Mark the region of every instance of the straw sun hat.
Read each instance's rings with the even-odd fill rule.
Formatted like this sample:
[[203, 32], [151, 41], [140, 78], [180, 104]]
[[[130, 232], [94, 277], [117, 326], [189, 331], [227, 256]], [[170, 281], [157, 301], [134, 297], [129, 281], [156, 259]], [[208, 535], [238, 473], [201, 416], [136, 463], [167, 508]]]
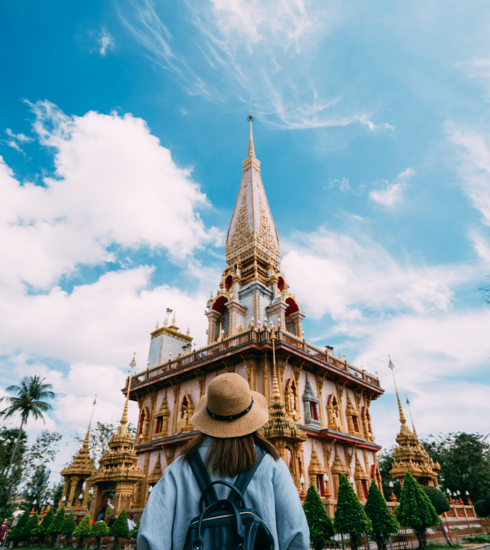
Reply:
[[201, 398], [190, 421], [193, 427], [207, 435], [218, 438], [240, 437], [253, 433], [262, 427], [269, 419], [267, 402], [264, 396], [257, 392], [251, 391], [248, 382], [242, 377], [235, 373], [228, 373], [217, 376], [209, 385], [208, 393]]

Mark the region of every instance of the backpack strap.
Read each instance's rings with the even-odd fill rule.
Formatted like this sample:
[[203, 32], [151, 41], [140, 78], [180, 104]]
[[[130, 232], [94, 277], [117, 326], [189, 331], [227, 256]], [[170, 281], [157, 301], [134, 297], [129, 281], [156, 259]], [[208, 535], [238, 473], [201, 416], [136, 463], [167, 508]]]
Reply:
[[205, 465], [199, 452], [197, 452], [190, 461], [190, 466], [192, 470], [200, 489], [203, 494], [207, 506], [208, 506], [219, 500], [214, 485], [209, 486], [212, 482], [210, 478]]
[[[261, 462], [264, 457], [265, 453], [260, 447], [257, 452], [257, 459], [255, 465], [249, 470], [240, 474], [237, 478], [234, 485], [240, 492], [243, 496], [250, 482]], [[237, 506], [239, 505], [239, 501], [238, 496], [234, 491], [230, 491], [230, 494], [228, 498], [231, 501]]]

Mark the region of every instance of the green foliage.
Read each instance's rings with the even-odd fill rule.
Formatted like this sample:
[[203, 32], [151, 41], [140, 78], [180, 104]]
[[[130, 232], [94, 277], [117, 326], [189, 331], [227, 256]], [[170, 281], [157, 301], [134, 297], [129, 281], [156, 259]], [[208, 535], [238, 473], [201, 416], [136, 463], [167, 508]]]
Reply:
[[396, 510], [397, 519], [403, 527], [411, 527], [414, 531], [419, 541], [420, 548], [426, 549], [426, 529], [440, 523], [440, 519], [434, 507], [425, 492], [419, 486], [411, 474], [408, 471], [405, 476], [404, 485], [400, 500], [400, 505]]
[[118, 516], [110, 529], [109, 535], [114, 537], [117, 539], [121, 537], [126, 536], [129, 534], [127, 515], [124, 509]]
[[96, 538], [97, 542], [97, 548], [100, 548], [101, 539], [109, 534], [109, 530], [106, 523], [103, 521], [98, 521], [97, 523], [96, 521], [92, 527], [91, 534], [91, 536]]
[[458, 432], [436, 437], [430, 436], [429, 441], [422, 443], [433, 460], [439, 462], [441, 467], [439, 475], [439, 482], [444, 490], [449, 489], [453, 492], [459, 490], [463, 496], [469, 491], [471, 500], [474, 502], [484, 498], [490, 491], [490, 445], [487, 441], [487, 437], [479, 434], [469, 434], [462, 432]]
[[490, 536], [486, 535], [477, 535], [475, 536], [465, 537], [464, 540], [471, 543], [480, 543], [478, 544], [486, 543], [490, 543]]
[[73, 512], [72, 511], [65, 519], [62, 526], [62, 534], [63, 534], [67, 537], [71, 537], [77, 526], [76, 523], [76, 518]]
[[17, 523], [12, 530], [10, 534], [10, 540], [16, 544], [24, 538], [23, 532], [26, 525], [29, 520], [30, 514], [27, 509], [19, 519]]
[[23, 530], [23, 534], [25, 539], [28, 540], [31, 536], [35, 536], [37, 533], [38, 526], [39, 520], [37, 512], [35, 512], [29, 519]]
[[136, 539], [138, 535], [139, 531], [140, 524], [140, 520], [139, 520], [136, 525], [132, 532], [131, 531], [131, 535], [130, 533], [132, 539]]
[[[310, 539], [312, 546], [316, 549], [321, 550], [326, 542], [333, 537], [334, 531], [332, 521], [326, 512], [325, 508], [314, 486], [311, 482], [303, 506], [304, 511], [307, 521], [310, 533]], [[136, 538], [133, 533], [131, 538]], [[139, 521], [137, 527], [139, 527]]]
[[44, 383], [44, 380], [37, 376], [25, 377], [20, 381], [19, 385], [12, 385], [6, 388], [6, 391], [14, 395], [1, 397], [0, 402], [5, 401], [10, 404], [0, 414], [5, 418], [10, 418], [18, 413], [21, 417], [21, 424], [18, 438], [14, 445], [7, 470], [9, 470], [14, 461], [20, 440], [23, 425], [27, 422], [28, 418], [32, 417], [36, 419], [41, 419], [45, 422], [43, 414], [52, 409], [52, 406], [45, 400], [54, 398], [55, 394], [51, 391], [52, 385], [48, 383]]
[[444, 493], [439, 489], [435, 487], [429, 486], [424, 486], [422, 489], [428, 497], [435, 509], [437, 514], [439, 515], [450, 510], [450, 505], [449, 501]]
[[350, 535], [352, 550], [357, 550], [364, 533], [371, 531], [371, 522], [367, 516], [354, 491], [346, 477], [342, 474], [339, 481], [339, 486], [337, 506], [335, 514], [334, 525], [336, 531], [342, 533]]
[[84, 516], [82, 520], [73, 532], [73, 536], [78, 537], [86, 537], [90, 536], [92, 527], [91, 522], [91, 518], [89, 514], [88, 514]]
[[371, 521], [372, 525], [372, 532], [376, 541], [379, 550], [386, 550], [386, 542], [389, 536], [398, 532], [399, 526], [398, 522], [391, 513], [384, 498], [374, 480], [372, 480], [368, 495], [367, 501], [364, 510], [366, 514]]
[[[2, 473], [0, 475], [0, 517], [10, 517], [16, 508], [13, 502], [13, 497], [17, 492], [22, 479], [23, 468], [25, 463], [24, 459], [27, 443], [27, 436], [25, 431], [17, 428], [13, 429], [8, 429], [4, 427], [0, 429], [0, 470]], [[6, 473], [9, 465], [13, 450], [17, 441], [17, 451], [8, 475]]]
[[63, 505], [62, 507], [58, 512], [55, 517], [55, 518], [48, 529], [48, 533], [52, 535], [58, 535], [62, 533], [62, 530], [65, 519], [65, 509]]
[[489, 516], [490, 514], [490, 510], [487, 508], [485, 500], [482, 499], [474, 503], [474, 508], [477, 515], [484, 518]]
[[41, 539], [41, 540], [48, 536], [48, 530], [50, 526], [54, 520], [54, 510], [51, 506], [48, 511], [45, 515], [40, 525], [38, 526], [37, 530], [37, 534]]

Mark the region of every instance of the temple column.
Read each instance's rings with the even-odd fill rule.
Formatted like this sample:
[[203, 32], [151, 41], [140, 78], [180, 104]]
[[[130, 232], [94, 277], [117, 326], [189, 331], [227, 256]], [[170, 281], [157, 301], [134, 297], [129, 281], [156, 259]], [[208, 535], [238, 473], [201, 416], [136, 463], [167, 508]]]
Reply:
[[75, 496], [75, 492], [77, 487], [78, 481], [78, 477], [73, 477], [71, 481], [72, 481], [72, 483], [70, 493], [68, 497], [67, 498], [67, 509], [68, 507], [72, 508], [73, 507], [72, 503]]
[[319, 400], [319, 412], [321, 427], [326, 429], [327, 425], [325, 422], [324, 415], [324, 405], [322, 395], [322, 390], [324, 382], [323, 378], [318, 377], [316, 378], [317, 388], [317, 396]]
[[236, 335], [237, 333], [239, 323], [238, 319], [245, 318], [247, 307], [235, 300], [231, 300], [225, 304], [225, 305], [229, 312], [229, 336], [231, 337]]
[[177, 426], [179, 411], [180, 386], [180, 384], [175, 384], [172, 388], [174, 399], [173, 409], [173, 413], [172, 434], [175, 434], [177, 431]]
[[83, 511], [88, 509], [88, 505], [89, 491], [91, 486], [86, 483], [85, 484], [85, 488], [83, 500], [81, 507]]
[[208, 319], [208, 345], [211, 345], [215, 341], [215, 337], [216, 327], [219, 319], [221, 315], [218, 311], [210, 310], [205, 313]]

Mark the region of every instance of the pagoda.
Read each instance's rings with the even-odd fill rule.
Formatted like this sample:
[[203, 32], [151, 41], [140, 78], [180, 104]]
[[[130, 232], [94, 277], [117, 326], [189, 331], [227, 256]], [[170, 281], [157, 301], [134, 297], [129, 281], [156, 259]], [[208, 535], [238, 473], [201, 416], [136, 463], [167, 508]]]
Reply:
[[[60, 474], [64, 479], [64, 487], [61, 501], [65, 503], [65, 510], [87, 510], [89, 493], [86, 486], [83, 492], [83, 486], [87, 479], [94, 475], [96, 469], [90, 458], [89, 444], [90, 430], [92, 418], [91, 417], [84, 441], [82, 446], [69, 465], [62, 470]], [[79, 502], [81, 493], [83, 496], [83, 503]]]
[[[108, 443], [108, 448], [103, 454], [99, 462], [99, 468], [87, 481], [87, 485], [93, 487], [93, 492], [90, 511], [92, 519], [96, 519], [100, 513], [107, 505], [112, 492], [114, 492], [112, 507], [114, 515], [118, 515], [123, 509], [127, 510], [131, 508], [136, 486], [144, 477], [138, 463], [138, 458], [134, 446], [134, 440], [127, 428], [128, 416], [128, 403], [131, 392], [127, 391], [123, 413], [118, 429], [111, 437]], [[131, 388], [131, 374], [128, 380], [128, 387]], [[130, 367], [135, 367], [134, 357]]]
[[197, 433], [191, 423], [194, 408], [207, 389], [208, 384], [218, 375], [227, 372], [235, 372], [247, 379], [252, 390], [262, 393], [269, 403], [270, 419], [262, 432], [277, 448], [282, 459], [288, 466], [299, 494], [304, 494], [311, 481], [316, 486], [324, 502], [335, 502], [339, 478], [343, 472], [350, 479], [360, 500], [366, 499], [370, 481], [381, 483], [377, 459], [380, 446], [376, 444], [371, 425], [370, 403], [383, 394], [378, 378], [334, 355], [333, 348], [315, 346], [305, 339], [303, 320], [305, 316], [280, 267], [280, 243], [261, 176], [261, 164], [255, 155], [252, 133], [253, 117], [249, 116], [250, 130], [248, 153], [242, 164], [241, 183], [226, 239], [226, 263], [216, 294], [211, 293], [205, 312], [208, 321], [206, 346], [197, 350], [188, 331], [185, 335], [178, 327], [175, 314], [170, 325], [166, 322], [151, 333], [148, 366], [130, 381], [124, 390], [140, 407], [135, 450], [143, 476], [138, 480], [133, 497], [133, 514], [144, 507], [152, 487], [181, 452], [182, 446]]
[[440, 466], [438, 462], [434, 462], [420, 442], [412, 420], [412, 431], [408, 428], [401, 404], [393, 371], [394, 366], [390, 357], [389, 362], [389, 367], [392, 371], [394, 381], [398, 404], [401, 427], [396, 439], [397, 446], [395, 448], [393, 459], [393, 466], [390, 471], [390, 475], [399, 481], [402, 486], [407, 472], [411, 474], [421, 486], [429, 485], [430, 486], [439, 487], [438, 480], [438, 473], [440, 470]]

